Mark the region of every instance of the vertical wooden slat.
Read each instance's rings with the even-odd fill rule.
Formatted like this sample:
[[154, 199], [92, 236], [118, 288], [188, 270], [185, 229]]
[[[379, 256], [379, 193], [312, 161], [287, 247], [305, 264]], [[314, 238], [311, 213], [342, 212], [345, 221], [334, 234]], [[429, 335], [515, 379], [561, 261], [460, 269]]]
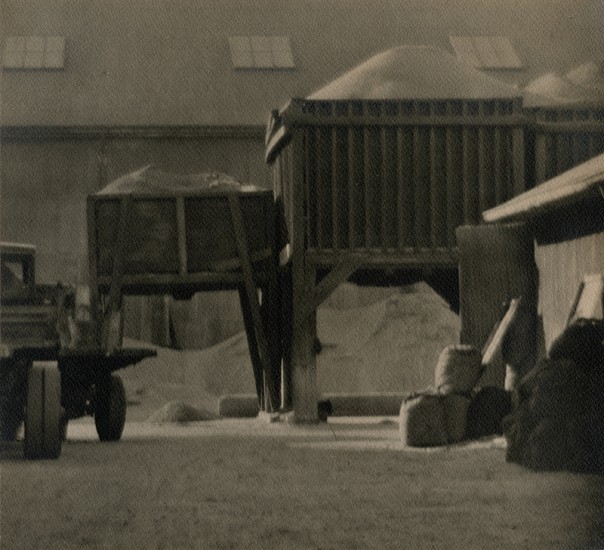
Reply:
[[339, 154], [337, 134], [337, 128], [333, 127], [331, 130], [331, 156], [330, 160], [331, 164], [332, 192], [331, 200], [332, 216], [332, 249], [337, 250], [341, 247], [340, 232], [340, 225], [339, 221], [340, 213], [339, 184], [339, 171], [338, 167], [339, 161]]
[[[555, 136], [542, 127], [537, 129], [535, 148], [535, 178], [537, 184], [545, 181], [557, 173], [557, 160], [555, 154]], [[539, 114], [539, 119], [544, 122], [550, 122], [553, 118], [553, 114], [550, 110], [546, 110]], [[514, 146], [515, 144], [518, 128], [514, 133]], [[514, 187], [517, 187], [516, 180]]]
[[321, 126], [308, 129], [309, 137], [312, 136], [308, 145], [309, 163], [307, 167], [308, 176], [307, 185], [308, 225], [307, 230], [309, 234], [308, 247], [322, 249], [323, 210], [322, 205], [324, 198], [323, 194], [325, 189], [323, 184], [321, 170]]
[[[468, 118], [468, 124], [464, 126], [462, 131], [463, 151], [463, 220], [465, 224], [472, 224], [477, 222], [476, 210], [477, 198], [477, 173], [478, 169], [477, 148], [477, 139], [476, 130], [471, 123], [471, 119]], [[471, 117], [471, 102], [467, 101], [464, 105], [463, 109], [466, 116]]]
[[[357, 159], [355, 153], [355, 149], [354, 145], [355, 141], [354, 136], [355, 131], [354, 127], [350, 126], [347, 129], [347, 188], [349, 200], [348, 203], [348, 214], [349, 246], [351, 250], [357, 248], [356, 231], [356, 217], [355, 213], [358, 208], [358, 198], [355, 193], [355, 175]], [[353, 105], [351, 101], [348, 106], [349, 117], [353, 117]]]
[[92, 196], [87, 199], [87, 229], [88, 251], [88, 279], [90, 298], [90, 311], [94, 335], [95, 345], [100, 346], [101, 335], [99, 331], [101, 316], [100, 298], [98, 288], [98, 248], [97, 235], [96, 202]]
[[[481, 125], [478, 131], [478, 144], [479, 148], [478, 163], [478, 184], [479, 188], [478, 199], [478, 212], [480, 213], [494, 205], [494, 198], [493, 163], [493, 130], [492, 128]], [[481, 118], [485, 118], [491, 115], [492, 105], [491, 101], [481, 101], [479, 105], [479, 114]]]
[[520, 194], [525, 191], [527, 187], [526, 178], [525, 149], [525, 129], [520, 126], [513, 128], [511, 137], [512, 141], [512, 179], [510, 192], [515, 196]]
[[[371, 247], [373, 241], [371, 211], [371, 206], [373, 197], [372, 180], [372, 175], [370, 171], [371, 161], [371, 136], [369, 126], [363, 127], [363, 173], [364, 195], [364, 231], [365, 229], [364, 242], [365, 248]], [[363, 116], [367, 118], [367, 103], [363, 102]]]
[[399, 250], [415, 246], [415, 241], [414, 234], [415, 218], [414, 195], [413, 160], [414, 147], [413, 144], [413, 130], [407, 126], [397, 128], [397, 181], [398, 185], [397, 196], [398, 228], [398, 244]]
[[[415, 245], [420, 248], [429, 248], [430, 244], [430, 211], [431, 207], [430, 200], [430, 131], [428, 127], [416, 126], [413, 128], [414, 140], [413, 164], [414, 184], [414, 223]], [[416, 101], [414, 108], [415, 114], [425, 116], [426, 105]]]
[[184, 196], [178, 196], [176, 200], [177, 230], [178, 255], [179, 259], [179, 273], [182, 275], [186, 274], [188, 270], [187, 263], [186, 231], [185, 208], [185, 200]]
[[[462, 131], [461, 127], [454, 127], [448, 126], [446, 130], [446, 198], [447, 240], [448, 246], [452, 247], [456, 246], [455, 228], [463, 223], [463, 154]], [[459, 101], [454, 104], [449, 106], [449, 113], [453, 115], [461, 114], [462, 105]]]
[[[506, 174], [506, 156], [505, 129], [500, 126], [494, 128], [493, 146], [494, 148], [494, 199], [495, 204], [500, 204], [507, 200], [506, 183], [505, 172]], [[503, 115], [500, 101], [498, 102], [495, 114], [499, 116]]]
[[[430, 129], [430, 241], [431, 247], [443, 247], [446, 243], [446, 223], [447, 219], [446, 196], [446, 130], [440, 126], [433, 125]], [[432, 109], [432, 116], [446, 115], [446, 113], [442, 112], [443, 107], [437, 103]]]
[[397, 247], [398, 239], [397, 230], [398, 232], [397, 208], [398, 192], [397, 187], [396, 164], [397, 141], [396, 130], [389, 126], [383, 126], [381, 130], [381, 212], [381, 247], [385, 249], [392, 249]]

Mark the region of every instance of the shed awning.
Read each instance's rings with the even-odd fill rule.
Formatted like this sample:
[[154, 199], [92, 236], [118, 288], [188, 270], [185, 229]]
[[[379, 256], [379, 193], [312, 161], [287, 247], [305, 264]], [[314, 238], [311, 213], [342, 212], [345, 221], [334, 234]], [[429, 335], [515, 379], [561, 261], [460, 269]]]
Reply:
[[593, 196], [595, 200], [604, 200], [604, 154], [601, 154], [585, 162], [496, 207], [483, 212], [483, 219], [487, 222], [506, 222], [533, 217], [558, 207], [574, 203]]

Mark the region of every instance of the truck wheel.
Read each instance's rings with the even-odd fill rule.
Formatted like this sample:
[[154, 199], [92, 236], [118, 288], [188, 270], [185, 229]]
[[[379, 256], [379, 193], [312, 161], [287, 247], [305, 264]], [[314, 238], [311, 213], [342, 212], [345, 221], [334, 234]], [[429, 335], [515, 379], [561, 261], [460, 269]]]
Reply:
[[24, 413], [27, 389], [27, 377], [31, 364], [26, 361], [17, 361], [8, 360], [4, 361], [0, 361], [0, 441], [15, 441], [21, 424], [24, 419]]
[[62, 442], [60, 431], [60, 424], [62, 412], [61, 406], [60, 375], [56, 362], [34, 362], [28, 374], [26, 403], [24, 453], [28, 459], [47, 458], [56, 459], [60, 455]]
[[120, 439], [124, 428], [126, 415], [126, 396], [124, 386], [122, 381], [118, 376], [112, 375], [107, 381], [97, 385], [95, 399], [95, 407], [94, 414], [96, 430], [101, 441], [116, 441]]

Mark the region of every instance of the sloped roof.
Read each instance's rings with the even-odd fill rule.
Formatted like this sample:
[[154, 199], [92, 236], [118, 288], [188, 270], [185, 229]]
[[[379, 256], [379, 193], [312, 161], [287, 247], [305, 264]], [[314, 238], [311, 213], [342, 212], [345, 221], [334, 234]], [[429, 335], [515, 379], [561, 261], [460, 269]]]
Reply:
[[309, 96], [309, 99], [321, 100], [352, 99], [376, 100], [399, 99], [498, 99], [520, 97], [518, 88], [493, 78], [465, 63], [446, 51], [430, 46], [402, 46], [382, 52], [372, 57]]
[[604, 154], [601, 154], [585, 162], [494, 208], [483, 212], [483, 219], [487, 222], [505, 222], [537, 216], [558, 207], [580, 201], [593, 196], [595, 200], [604, 200]]
[[[604, 35], [601, 31], [604, 3], [590, 0], [498, 0], [408, 0], [397, 2], [390, 0], [132, 0], [2, 0], [2, 36], [64, 36], [66, 41], [66, 68], [56, 71], [2, 71], [0, 82], [2, 126], [90, 126], [94, 125], [147, 126], [153, 125], [264, 126], [270, 109], [285, 103], [289, 98], [306, 96], [376, 53], [405, 44], [426, 44], [454, 53], [448, 36], [508, 36], [524, 65], [521, 71], [489, 71], [506, 82], [522, 85], [546, 71], [565, 71], [587, 61], [604, 56]], [[228, 37], [242, 35], [289, 36], [296, 68], [292, 70], [232, 70]]]

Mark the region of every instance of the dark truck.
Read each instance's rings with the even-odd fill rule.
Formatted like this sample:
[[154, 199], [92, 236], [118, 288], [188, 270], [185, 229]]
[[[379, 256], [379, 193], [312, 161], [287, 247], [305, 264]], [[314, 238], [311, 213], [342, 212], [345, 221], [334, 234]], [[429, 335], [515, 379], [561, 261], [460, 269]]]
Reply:
[[76, 301], [74, 288], [62, 285], [37, 284], [35, 278], [35, 246], [0, 242], [1, 277], [0, 282], [0, 437], [4, 441], [16, 439], [21, 423], [24, 422], [24, 453], [27, 458], [58, 458], [69, 419], [93, 415], [100, 440], [114, 441], [120, 438], [124, 427], [126, 411], [126, 400], [123, 382], [112, 372], [155, 354], [151, 349], [117, 349], [110, 353], [102, 352], [94, 338], [86, 337], [95, 331], [90, 321], [76, 321]]

